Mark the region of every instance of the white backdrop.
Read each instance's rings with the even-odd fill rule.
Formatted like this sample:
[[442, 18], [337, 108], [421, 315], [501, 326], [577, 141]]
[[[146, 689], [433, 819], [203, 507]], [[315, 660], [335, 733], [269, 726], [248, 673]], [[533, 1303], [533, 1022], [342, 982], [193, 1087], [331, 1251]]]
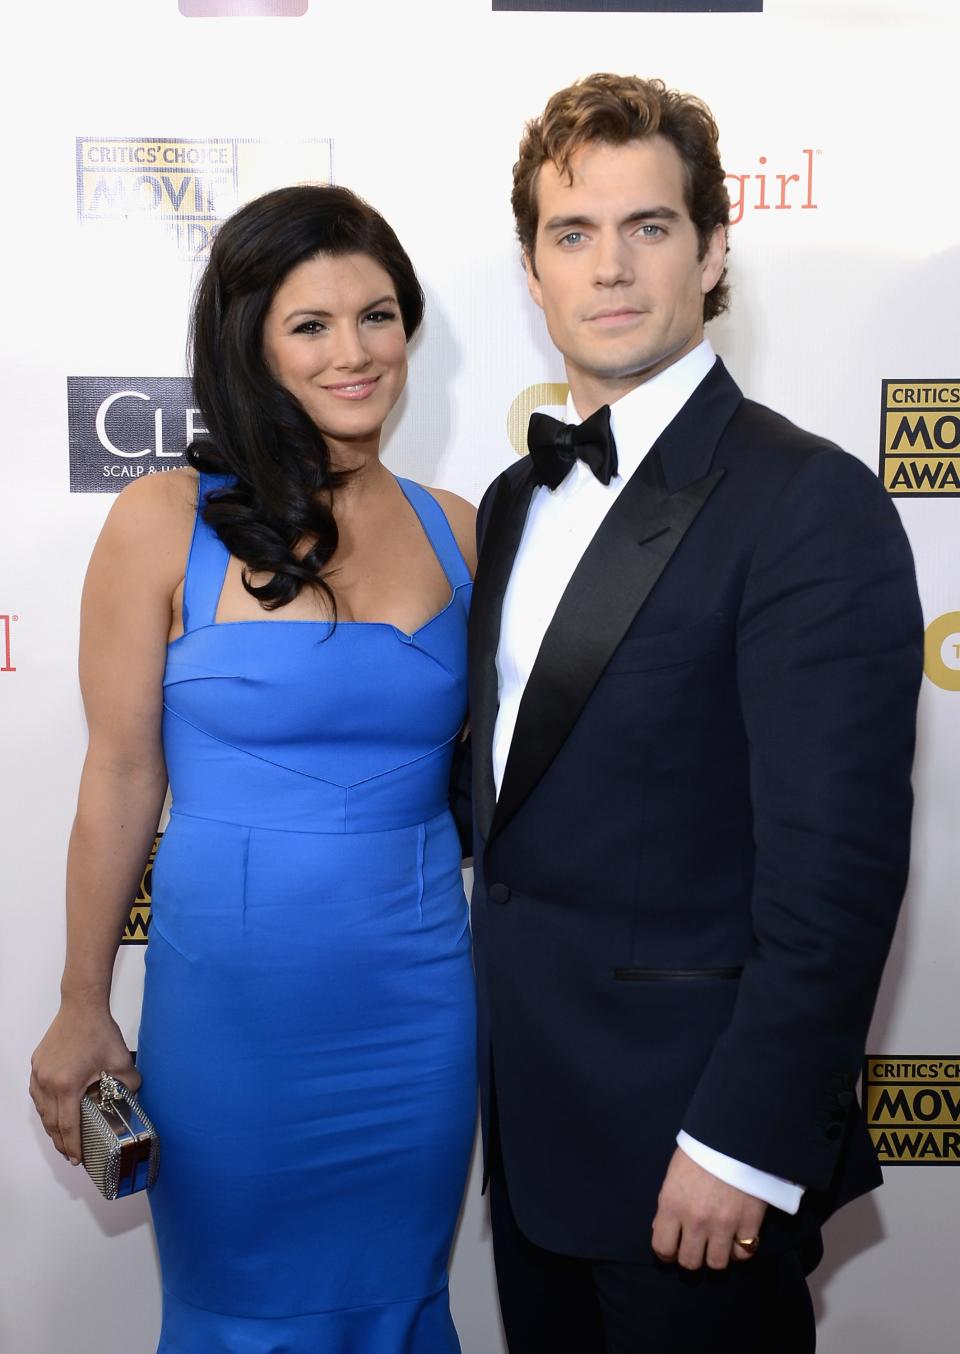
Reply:
[[[68, 426], [67, 377], [110, 378], [116, 391], [184, 373], [185, 322], [196, 266], [181, 241], [261, 188], [329, 175], [367, 196], [392, 221], [420, 271], [428, 296], [427, 322], [414, 347], [409, 390], [391, 428], [385, 456], [393, 469], [472, 498], [514, 457], [507, 416], [528, 386], [563, 382], [563, 371], [525, 294], [509, 208], [510, 171], [522, 125], [561, 84], [600, 68], [658, 76], [705, 97], [718, 118], [738, 221], [732, 232], [733, 311], [711, 327], [713, 341], [746, 392], [837, 441], [878, 470], [883, 380], [937, 386], [941, 420], [960, 378], [956, 338], [958, 180], [954, 160], [955, 60], [960, 24], [954, 0], [766, 0], [764, 14], [492, 13], [490, 0], [370, 0], [361, 7], [321, 0], [289, 4], [299, 18], [185, 18], [175, 0], [50, 0], [7, 8], [1, 25], [4, 155], [0, 628], [1, 849], [0, 1082], [5, 1089], [0, 1168], [0, 1348], [8, 1354], [127, 1354], [154, 1349], [159, 1315], [158, 1273], [143, 1199], [102, 1205], [83, 1173], [63, 1165], [48, 1146], [25, 1093], [29, 1054], [54, 1010], [63, 943], [62, 892], [65, 847], [85, 738], [74, 670], [79, 593], [86, 560], [111, 500], [106, 493], [70, 492], [70, 442], [87, 438], [86, 468], [173, 465], [142, 438], [132, 459], [89, 445], [90, 427]], [[949, 421], [930, 465], [948, 492], [896, 499], [913, 542], [930, 641], [921, 708], [914, 866], [909, 898], [870, 1037], [874, 1062], [934, 1062], [959, 1056], [958, 1005], [956, 770], [960, 748], [960, 546]], [[831, 1223], [815, 1290], [826, 1354], [947, 1354], [955, 1348], [953, 1258], [960, 1173], [937, 1158], [956, 1107], [941, 1095], [920, 1105], [934, 1138], [916, 1145], [920, 1164], [891, 1166], [881, 1194], [853, 1205]], [[471, 1179], [452, 1269], [452, 1297], [465, 1354], [495, 1354], [501, 1349], [485, 1210]], [[191, 182], [124, 161], [136, 146], [228, 145], [229, 169]], [[125, 946], [119, 960], [114, 1008], [134, 1046], [144, 950]], [[904, 1128], [917, 1088], [879, 1115]], [[924, 450], [911, 405], [913, 455]], [[127, 148], [113, 161], [91, 147]], [[227, 3], [183, 4], [213, 14]], [[163, 451], [174, 446], [167, 409]], [[150, 429], [156, 402], [140, 401]], [[89, 143], [78, 172], [78, 137]]]

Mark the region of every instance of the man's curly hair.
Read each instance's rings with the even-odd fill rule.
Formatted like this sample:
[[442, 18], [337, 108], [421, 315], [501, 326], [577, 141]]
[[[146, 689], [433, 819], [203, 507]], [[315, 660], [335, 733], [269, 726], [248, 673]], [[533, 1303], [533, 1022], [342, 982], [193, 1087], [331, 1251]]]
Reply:
[[[574, 153], [589, 142], [617, 146], [657, 134], [672, 143], [685, 167], [685, 202], [698, 235], [701, 259], [718, 224], [727, 234], [729, 223], [729, 200], [718, 150], [718, 128], [708, 107], [696, 97], [668, 89], [661, 80], [597, 72], [553, 94], [542, 116], [527, 122], [513, 173], [512, 203], [518, 236], [524, 253], [536, 271], [534, 254], [538, 222], [537, 182], [540, 166], [549, 161], [572, 178], [570, 162]], [[728, 307], [729, 293], [725, 269], [715, 287], [704, 297], [704, 319], [709, 321]]]

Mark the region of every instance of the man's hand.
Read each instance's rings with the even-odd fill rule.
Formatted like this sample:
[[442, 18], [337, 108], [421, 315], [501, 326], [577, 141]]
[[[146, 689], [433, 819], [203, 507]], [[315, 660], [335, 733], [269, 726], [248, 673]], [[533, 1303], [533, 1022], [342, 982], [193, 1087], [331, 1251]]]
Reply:
[[698, 1269], [705, 1263], [710, 1269], [725, 1269], [731, 1260], [748, 1260], [753, 1253], [736, 1244], [736, 1238], [758, 1238], [767, 1206], [764, 1202], [729, 1185], [701, 1167], [678, 1148], [674, 1153], [659, 1196], [657, 1214], [653, 1224], [652, 1248], [660, 1260], [692, 1270]]

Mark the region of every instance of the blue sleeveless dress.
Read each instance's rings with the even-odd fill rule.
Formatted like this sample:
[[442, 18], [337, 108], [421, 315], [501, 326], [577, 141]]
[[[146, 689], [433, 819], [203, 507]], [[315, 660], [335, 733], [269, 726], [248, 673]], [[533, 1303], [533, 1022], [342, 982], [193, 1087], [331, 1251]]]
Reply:
[[[163, 737], [174, 807], [153, 870], [153, 905], [138, 1056], [143, 1103], [162, 1137], [161, 1171], [150, 1196], [165, 1288], [160, 1354], [455, 1354], [460, 1349], [448, 1307], [447, 1263], [471, 1148], [476, 1109], [473, 982], [458, 840], [447, 803], [448, 768], [465, 713], [466, 623], [472, 581], [442, 511], [425, 489], [399, 481], [451, 584], [449, 604], [410, 636], [390, 624], [268, 620], [214, 623], [229, 553], [198, 514], [184, 587], [184, 635], [168, 646]], [[200, 499], [224, 480], [202, 475]]]

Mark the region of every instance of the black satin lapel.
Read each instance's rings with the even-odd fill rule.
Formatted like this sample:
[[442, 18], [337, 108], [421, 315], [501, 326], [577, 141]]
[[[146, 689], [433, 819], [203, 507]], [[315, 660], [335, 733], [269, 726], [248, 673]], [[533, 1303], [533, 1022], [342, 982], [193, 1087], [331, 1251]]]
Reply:
[[659, 454], [668, 492], [673, 493], [706, 475], [711, 465], [721, 436], [744, 399], [742, 394], [718, 357], [716, 362], [698, 388], [657, 440], [655, 448]]
[[522, 533], [535, 484], [528, 462], [518, 480], [512, 485], [506, 475], [501, 479], [483, 537], [472, 597], [469, 627], [470, 664], [469, 669], [470, 710], [474, 773], [474, 803], [479, 829], [484, 840], [488, 836], [496, 798], [492, 759], [492, 744], [498, 708], [498, 687], [496, 657], [499, 641], [503, 600]]
[[569, 583], [546, 633], [522, 699], [502, 785], [487, 840], [498, 832], [535, 786], [563, 744], [608, 661], [724, 471], [720, 469], [672, 494], [667, 493], [658, 453], [648, 455], [605, 518]]

